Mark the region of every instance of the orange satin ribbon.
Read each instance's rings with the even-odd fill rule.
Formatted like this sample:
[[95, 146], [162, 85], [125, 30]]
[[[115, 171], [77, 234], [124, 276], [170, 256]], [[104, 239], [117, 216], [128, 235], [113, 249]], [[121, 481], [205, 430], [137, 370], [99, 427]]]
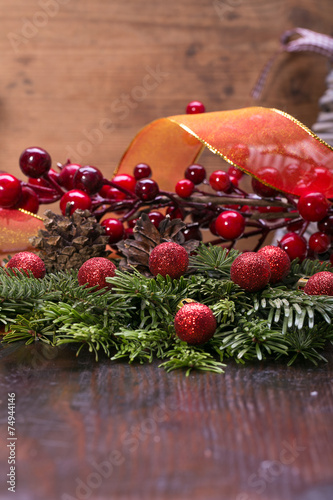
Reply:
[[[259, 107], [251, 107], [237, 110], [188, 115], [180, 115], [159, 119], [147, 125], [135, 137], [124, 154], [116, 171], [132, 173], [135, 165], [139, 163], [147, 163], [152, 167], [154, 177], [161, 189], [173, 191], [176, 181], [183, 178], [186, 167], [196, 161], [200, 153], [205, 147], [228, 162], [253, 176], [268, 185], [283, 192], [298, 196], [310, 191], [323, 193], [327, 198], [333, 198], [333, 148], [323, 141], [304, 125], [291, 116], [279, 110]], [[43, 227], [42, 221], [35, 217], [15, 210], [4, 210], [0, 211], [0, 253], [15, 252], [29, 249], [28, 239], [37, 233], [38, 228]]]
[[157, 120], [144, 127], [136, 136], [123, 156], [117, 171], [132, 172], [136, 163], [146, 163], [151, 166], [154, 178], [162, 189], [173, 189], [176, 181], [183, 178], [185, 168], [195, 161], [204, 147], [223, 158], [228, 162], [255, 177], [265, 184], [284, 192], [299, 196], [306, 192], [319, 191], [329, 198], [333, 196], [333, 148], [324, 142], [304, 125], [291, 116], [279, 110], [259, 107], [251, 107], [237, 110], [216, 112], [192, 115], [179, 115]]

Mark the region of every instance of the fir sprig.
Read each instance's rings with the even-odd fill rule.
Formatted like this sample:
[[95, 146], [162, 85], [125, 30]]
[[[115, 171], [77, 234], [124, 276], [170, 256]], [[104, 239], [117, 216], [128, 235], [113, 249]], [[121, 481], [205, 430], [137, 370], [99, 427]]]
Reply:
[[191, 256], [189, 264], [191, 270], [199, 274], [205, 273], [211, 277], [219, 277], [230, 278], [230, 269], [233, 262], [240, 253], [239, 251], [233, 249], [229, 250], [219, 246], [213, 246], [209, 244], [208, 246], [201, 244], [196, 251], [195, 255]]

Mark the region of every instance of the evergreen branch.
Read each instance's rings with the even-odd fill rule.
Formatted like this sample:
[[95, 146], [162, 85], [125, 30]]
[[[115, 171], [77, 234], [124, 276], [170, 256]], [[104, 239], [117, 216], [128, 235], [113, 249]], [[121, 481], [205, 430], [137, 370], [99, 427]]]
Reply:
[[327, 362], [326, 358], [319, 353], [318, 350], [324, 350], [327, 341], [333, 341], [333, 335], [332, 326], [325, 324], [319, 324], [312, 328], [306, 327], [301, 330], [295, 328], [288, 332], [286, 336], [286, 340], [288, 344], [288, 351], [290, 356], [294, 351], [294, 354], [288, 363], [288, 366], [292, 365], [300, 355], [305, 359], [310, 361], [317, 366], [319, 361], [323, 361]]
[[224, 373], [223, 369], [226, 365], [216, 360], [210, 353], [206, 351], [204, 347], [192, 346], [179, 340], [176, 340], [174, 347], [167, 352], [168, 361], [162, 363], [160, 366], [165, 368], [167, 372], [177, 369], [186, 369], [186, 376], [188, 376], [193, 369], [201, 371], [209, 371], [217, 373]]
[[207, 245], [201, 244], [196, 251], [196, 254], [190, 257], [189, 262], [189, 269], [199, 273], [205, 273], [212, 277], [221, 277], [230, 278], [230, 269], [233, 262], [240, 253], [239, 251], [233, 249], [229, 250], [219, 246]]
[[304, 259], [301, 263], [297, 257], [291, 262], [291, 266], [287, 277], [283, 279], [283, 283], [288, 287], [296, 285], [296, 284], [300, 278], [309, 277], [319, 272], [326, 271], [333, 272], [333, 267], [330, 263], [326, 261], [322, 262], [317, 260]]
[[172, 334], [167, 331], [159, 329], [151, 329], [147, 330], [143, 329], [133, 330], [121, 328], [120, 331], [114, 334], [117, 340], [117, 353], [110, 359], [114, 360], [122, 358], [128, 358], [129, 362], [138, 361], [141, 363], [147, 362], [152, 363], [155, 354], [159, 358], [164, 358], [167, 351], [173, 343], [174, 341]]
[[278, 325], [282, 325], [282, 333], [286, 334], [288, 329], [295, 328], [302, 329], [306, 320], [309, 328], [313, 328], [315, 321], [315, 317], [318, 316], [330, 325], [333, 318], [333, 297], [321, 295], [306, 295], [303, 291], [293, 290], [289, 290], [282, 286], [263, 290], [263, 292], [253, 295], [253, 308], [247, 312], [247, 316], [250, 318], [257, 314], [268, 320], [269, 328], [274, 323]]

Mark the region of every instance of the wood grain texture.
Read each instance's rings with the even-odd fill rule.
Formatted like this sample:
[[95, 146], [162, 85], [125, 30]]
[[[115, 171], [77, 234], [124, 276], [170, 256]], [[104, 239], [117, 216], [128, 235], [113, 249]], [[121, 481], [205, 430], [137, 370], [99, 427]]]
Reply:
[[[179, 500], [330, 500], [333, 495], [333, 418], [332, 370], [333, 352], [328, 354], [329, 363], [316, 368], [303, 363], [288, 369], [285, 365], [265, 363], [240, 366], [229, 364], [224, 375], [194, 373], [186, 378], [183, 372], [167, 373], [156, 364], [131, 366], [106, 360], [96, 364], [89, 355], [83, 354], [77, 359], [73, 349], [53, 353], [38, 346], [6, 347], [1, 354], [1, 462], [6, 462], [5, 438], [7, 434], [5, 421], [7, 392], [15, 392], [18, 442], [17, 489], [15, 496], [18, 500], [114, 499], [119, 500]], [[2, 499], [11, 498], [2, 488]]]
[[[0, 78], [0, 122], [1, 142], [0, 155], [1, 169], [23, 177], [18, 168], [18, 157], [26, 146], [39, 145], [49, 151], [55, 163], [64, 162], [69, 157], [74, 161], [96, 165], [108, 176], [112, 173], [126, 147], [141, 127], [159, 117], [182, 113], [188, 101], [194, 99], [202, 100], [209, 111], [238, 108], [256, 104], [250, 96], [250, 92], [263, 66], [279, 47], [279, 37], [286, 29], [301, 26], [332, 35], [332, 0], [270, 0], [185, 0], [181, 2], [158, 0], [129, 0], [125, 2], [105, 0], [12, 0], [8, 2], [1, 1], [2, 10], [0, 44], [2, 67]], [[259, 104], [277, 107], [289, 112], [308, 125], [314, 123], [318, 110], [318, 98], [324, 92], [327, 61], [319, 55], [305, 54], [281, 55], [274, 66]], [[163, 74], [155, 80], [147, 75], [159, 69]]]

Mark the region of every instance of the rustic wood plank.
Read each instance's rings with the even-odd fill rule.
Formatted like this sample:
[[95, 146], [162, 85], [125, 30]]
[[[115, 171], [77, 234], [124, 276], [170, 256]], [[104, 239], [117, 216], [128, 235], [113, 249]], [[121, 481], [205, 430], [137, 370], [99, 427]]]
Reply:
[[7, 392], [16, 392], [18, 452], [16, 499], [55, 499], [82, 498], [105, 499], [216, 499], [258, 500], [331, 499], [333, 492], [333, 450], [331, 445], [333, 436], [332, 352], [328, 353], [329, 363], [316, 367], [302, 363], [290, 368], [278, 363], [252, 364], [240, 367], [230, 362], [224, 375], [194, 373], [186, 378], [183, 372], [166, 373], [155, 364], [142, 366], [111, 362], [105, 359], [96, 364], [86, 352], [76, 359], [74, 349], [64, 349], [56, 354], [37, 346], [5, 347], [1, 354], [1, 461], [6, 462], [5, 438], [7, 434], [5, 421]]

